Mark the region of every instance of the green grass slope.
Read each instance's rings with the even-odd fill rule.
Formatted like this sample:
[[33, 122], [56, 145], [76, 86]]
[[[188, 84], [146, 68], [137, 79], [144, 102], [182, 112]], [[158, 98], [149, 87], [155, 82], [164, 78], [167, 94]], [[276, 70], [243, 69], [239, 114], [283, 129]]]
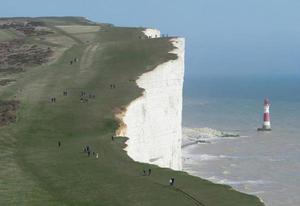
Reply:
[[[258, 206], [263, 205], [258, 198], [235, 191], [227, 186], [214, 184], [208, 181], [184, 173], [161, 168], [151, 165], [137, 163], [130, 159], [123, 150], [126, 138], [117, 138], [112, 142], [111, 137], [118, 126], [114, 113], [141, 95], [142, 90], [131, 80], [136, 79], [143, 73], [152, 69], [159, 64], [177, 57], [173, 54], [169, 54], [173, 47], [168, 38], [150, 39], [138, 39], [143, 36], [141, 28], [122, 28], [104, 24], [99, 24], [101, 29], [87, 36], [86, 33], [68, 33], [54, 26], [57, 25], [89, 24], [88, 20], [69, 18], [41, 18], [36, 20], [45, 22], [56, 33], [40, 38], [28, 37], [27, 41], [38, 44], [52, 46], [55, 51], [55, 58], [50, 63], [28, 68], [26, 72], [15, 74], [6, 74], [5, 78], [13, 78], [16, 82], [0, 88], [0, 96], [2, 100], [17, 99], [21, 102], [17, 123], [0, 128], [0, 205], [57, 205], [150, 206], [159, 205], [163, 206], [172, 205], [176, 206], [191, 205], [220, 206]], [[99, 153], [99, 158], [89, 157], [81, 151], [85, 145], [91, 145], [92, 149]], [[95, 95], [95, 99], [91, 99], [86, 103], [80, 102], [80, 91]], [[152, 168], [152, 176], [142, 176], [143, 168]], [[168, 186], [169, 177], [175, 177], [176, 181], [175, 187]], [[69, 61], [77, 57], [79, 61], [70, 66]], [[49, 101], [49, 97], [56, 97], [56, 104]], [[68, 96], [63, 96], [64, 89], [68, 89]], [[111, 89], [109, 84], [116, 84], [116, 89]], [[58, 148], [57, 141], [62, 141], [62, 146]]]

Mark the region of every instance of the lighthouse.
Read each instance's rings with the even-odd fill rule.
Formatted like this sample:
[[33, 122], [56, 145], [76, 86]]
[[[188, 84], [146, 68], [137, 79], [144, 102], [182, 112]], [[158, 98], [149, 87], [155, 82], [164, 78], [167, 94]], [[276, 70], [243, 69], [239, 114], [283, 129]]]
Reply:
[[270, 116], [270, 103], [268, 99], [266, 98], [265, 97], [264, 104], [264, 111], [263, 120], [263, 124], [262, 128], [258, 128], [258, 131], [271, 131]]

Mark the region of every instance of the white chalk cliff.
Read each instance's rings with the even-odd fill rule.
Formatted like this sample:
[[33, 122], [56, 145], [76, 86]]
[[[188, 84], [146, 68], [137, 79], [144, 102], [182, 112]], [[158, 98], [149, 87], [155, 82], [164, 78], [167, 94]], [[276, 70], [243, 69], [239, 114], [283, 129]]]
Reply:
[[147, 29], [142, 32], [149, 38], [157, 38], [161, 37], [161, 32], [159, 30], [155, 29]]
[[[143, 95], [137, 99], [131, 102], [122, 118], [124, 125], [118, 130], [117, 135], [128, 137], [126, 150], [129, 156], [134, 160], [139, 162], [155, 164], [161, 167], [166, 167], [178, 170], [182, 170], [181, 153], [182, 129], [182, 98], [184, 71], [184, 50], [185, 42], [183, 38], [174, 38], [170, 40], [176, 48], [171, 53], [177, 54], [178, 58], [164, 63], [158, 66], [153, 70], [142, 75], [137, 81], [137, 85], [144, 89]], [[157, 30], [152, 31], [147, 30], [147, 35], [152, 36], [158, 35]]]

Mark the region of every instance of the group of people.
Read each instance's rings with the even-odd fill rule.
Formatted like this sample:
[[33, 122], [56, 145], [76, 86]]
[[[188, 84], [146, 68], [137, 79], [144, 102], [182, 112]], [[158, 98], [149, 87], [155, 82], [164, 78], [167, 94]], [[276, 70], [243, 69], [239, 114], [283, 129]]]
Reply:
[[[83, 152], [86, 153], [87, 153], [88, 157], [93, 156], [97, 159], [99, 158], [99, 154], [94, 151], [93, 152], [90, 145], [87, 145], [83, 147]], [[145, 169], [143, 169], [143, 176], [151, 176], [152, 172], [152, 170], [153, 169], [149, 168], [147, 173]], [[174, 186], [175, 182], [175, 178], [173, 177], [171, 177], [169, 181], [169, 185], [172, 186]], [[60, 148], [62, 144], [61, 141], [58, 141], [58, 147]], [[112, 141], [114, 137], [115, 136], [112, 136]]]
[[56, 97], [51, 97], [50, 99], [51, 103], [55, 103], [56, 101]]
[[148, 172], [147, 174], [145, 168], [143, 171], [143, 176], [150, 176], [152, 171], [149, 167]]
[[117, 88], [116, 87], [116, 85], [114, 84], [110, 84], [110, 88], [113, 89]]
[[89, 158], [91, 155], [95, 156], [96, 160], [97, 159], [99, 158], [99, 154], [94, 151], [91, 150], [91, 146], [87, 145], [83, 147], [83, 151], [85, 154], [86, 152]]
[[78, 58], [74, 58], [70, 61], [70, 65], [72, 65], [74, 63], [78, 62], [80, 60]]
[[[88, 102], [88, 99], [95, 99], [96, 97], [96, 95], [94, 94], [89, 93], [88, 96], [85, 91], [81, 91], [80, 94], [80, 102], [84, 103]], [[63, 96], [68, 96], [68, 92], [67, 89], [63, 91]]]
[[[86, 152], [89, 157], [92, 155], [95, 156], [96, 160], [97, 159], [99, 158], [99, 154], [94, 151], [91, 150], [91, 146], [89, 145], [87, 145], [83, 147], [83, 151], [85, 154]], [[59, 149], [62, 145], [61, 141], [58, 141], [59, 142], [57, 142]]]
[[[80, 102], [84, 103], [88, 102], [89, 99], [95, 99], [96, 97], [96, 95], [91, 93], [87, 94], [86, 93], [85, 91], [81, 91], [80, 96]], [[50, 97], [50, 102], [52, 103], [56, 103], [56, 97]], [[68, 92], [67, 89], [63, 91], [63, 96], [68, 96]]]
[[[141, 175], [146, 176], [150, 176], [152, 172], [151, 168], [148, 169], [148, 174], [144, 168], [143, 170], [143, 174]], [[169, 185], [172, 186], [174, 186], [175, 182], [175, 178], [173, 177], [171, 177], [169, 181]]]
[[88, 102], [89, 99], [95, 99], [96, 95], [95, 97], [95, 94], [93, 94], [89, 93], [88, 96], [85, 91], [81, 91], [80, 98], [80, 102], [84, 103]]
[[[55, 103], [56, 101], [56, 97], [51, 97], [50, 99], [51, 103]], [[66, 90], [63, 91], [63, 96], [67, 96], [68, 95], [68, 91]]]

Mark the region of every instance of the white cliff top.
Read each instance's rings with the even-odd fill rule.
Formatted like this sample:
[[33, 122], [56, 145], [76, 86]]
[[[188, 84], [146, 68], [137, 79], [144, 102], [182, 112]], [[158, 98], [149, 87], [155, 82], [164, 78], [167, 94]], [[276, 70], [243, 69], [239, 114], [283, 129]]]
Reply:
[[147, 37], [154, 38], [159, 38], [161, 36], [161, 32], [159, 30], [155, 29], [148, 28], [143, 31], [143, 32]]

